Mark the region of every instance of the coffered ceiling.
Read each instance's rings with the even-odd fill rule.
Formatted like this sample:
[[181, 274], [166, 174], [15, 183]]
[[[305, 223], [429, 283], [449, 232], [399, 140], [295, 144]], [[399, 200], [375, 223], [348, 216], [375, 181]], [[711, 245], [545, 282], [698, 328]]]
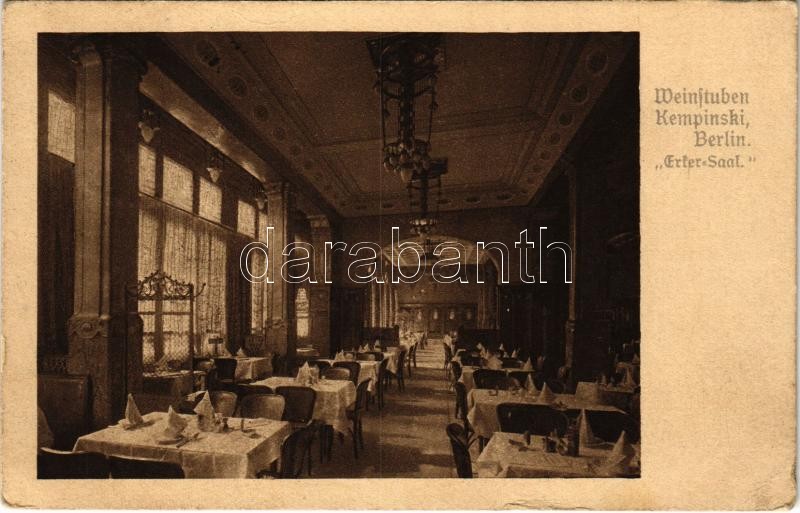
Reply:
[[[440, 210], [526, 205], [534, 195], [607, 84], [625, 54], [625, 39], [619, 34], [444, 34], [445, 62], [439, 73], [437, 96], [438, 105], [431, 139], [433, 156], [448, 158], [448, 172], [443, 178]], [[400, 180], [382, 169], [378, 94], [374, 90], [375, 75], [365, 41], [380, 35], [375, 33], [250, 33], [185, 33], [164, 35], [165, 39], [210, 87], [266, 142], [282, 153], [293, 168], [287, 171], [301, 174], [338, 213], [345, 217], [410, 212], [414, 206]]]

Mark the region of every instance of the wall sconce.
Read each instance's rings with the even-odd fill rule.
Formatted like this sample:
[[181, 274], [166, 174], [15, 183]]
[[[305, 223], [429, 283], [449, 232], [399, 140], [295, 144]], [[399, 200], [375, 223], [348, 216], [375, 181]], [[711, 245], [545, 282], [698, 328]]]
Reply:
[[221, 158], [217, 155], [211, 156], [211, 163], [206, 169], [213, 183], [215, 184], [218, 182], [219, 178], [223, 171]]
[[144, 110], [138, 125], [142, 139], [149, 145], [159, 130], [157, 115], [152, 110]]
[[263, 211], [266, 205], [266, 200], [261, 195], [257, 195], [255, 199], [257, 206], [260, 211]]

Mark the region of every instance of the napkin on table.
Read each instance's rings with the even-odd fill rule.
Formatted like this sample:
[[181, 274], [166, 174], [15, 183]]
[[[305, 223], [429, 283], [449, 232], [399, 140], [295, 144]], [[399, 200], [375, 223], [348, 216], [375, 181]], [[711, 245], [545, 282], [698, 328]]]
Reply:
[[497, 356], [493, 355], [487, 360], [487, 365], [485, 366], [489, 369], [496, 370], [501, 370], [502, 368], [502, 362]]
[[530, 393], [534, 394], [538, 393], [538, 391], [532, 378], [532, 374], [529, 373], [526, 379], [525, 385], [525, 389]]
[[139, 410], [134, 400], [133, 396], [129, 392], [127, 399], [127, 403], [125, 411], [125, 419], [127, 422], [128, 427], [133, 427], [141, 425], [144, 422]]
[[302, 367], [299, 368], [295, 381], [302, 384], [308, 381], [311, 376], [310, 372], [310, 368], [307, 361], [305, 362]]
[[476, 347], [478, 348], [476, 349], [483, 351], [484, 348], [482, 344], [480, 343], [478, 343]]
[[637, 354], [633, 356], [632, 363], [634, 364], [640, 364], [640, 358], [638, 354]]
[[532, 371], [533, 369], [532, 363], [530, 358], [529, 357], [522, 367], [521, 370], [526, 371]]
[[345, 359], [345, 357], [343, 351], [339, 350], [341, 351], [337, 352], [334, 358], [334, 361], [344, 361]]
[[595, 445], [602, 442], [602, 440], [594, 436], [586, 414], [586, 410], [582, 409], [578, 422], [579, 424], [579, 442], [581, 447], [586, 446]]
[[632, 445], [628, 442], [626, 432], [623, 430], [620, 436], [602, 467], [605, 473], [612, 475], [628, 474], [630, 471], [630, 467], [635, 455], [635, 450]]
[[623, 387], [630, 388], [636, 388], [636, 383], [633, 377], [632, 371], [630, 367], [626, 367], [625, 375], [622, 384]]
[[198, 416], [198, 420], [201, 429], [207, 430], [212, 428], [215, 420], [215, 412], [208, 392], [206, 392], [193, 410]]
[[247, 355], [244, 350], [244, 349], [240, 347], [236, 354], [236, 356], [241, 357], [247, 357]]
[[502, 342], [499, 347], [499, 351], [505, 351], [504, 345]]
[[518, 352], [518, 350], [516, 349], [514, 350], [513, 351], [511, 355], [512, 358], [517, 358]]
[[187, 420], [177, 414], [170, 405], [169, 408], [166, 420], [166, 426], [163, 433], [166, 438], [174, 438], [180, 435], [187, 426], [188, 424]]
[[541, 391], [539, 394], [537, 401], [539, 403], [546, 404], [550, 404], [554, 402], [556, 398], [554, 393], [550, 389], [545, 382]]

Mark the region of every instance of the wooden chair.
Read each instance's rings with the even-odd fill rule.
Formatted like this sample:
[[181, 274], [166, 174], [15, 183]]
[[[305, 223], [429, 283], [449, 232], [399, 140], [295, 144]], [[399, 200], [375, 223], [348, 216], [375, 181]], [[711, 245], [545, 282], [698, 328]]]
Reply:
[[413, 345], [409, 351], [407, 361], [407, 371], [409, 376], [413, 375], [412, 374], [411, 370], [412, 368], [412, 363], [415, 370], [417, 365], [416, 362], [416, 354], [418, 343]]
[[314, 409], [316, 398], [316, 393], [313, 388], [300, 386], [282, 386], [276, 388], [276, 393], [284, 397], [286, 403], [282, 420], [290, 422], [296, 426], [309, 424], [313, 418]]
[[274, 394], [274, 390], [273, 390], [268, 386], [264, 385], [244, 384], [238, 384], [236, 388], [237, 392], [236, 392], [240, 400], [249, 395], [265, 395]]
[[136, 458], [108, 456], [111, 477], [114, 479], [182, 479], [186, 477], [181, 466], [175, 463]]
[[210, 393], [210, 400], [214, 409], [215, 413], [219, 413], [224, 417], [231, 417], [235, 414], [238, 397], [236, 393], [227, 391], [215, 391]]
[[447, 426], [446, 431], [448, 437], [451, 443], [451, 447], [456, 467], [457, 473], [459, 478], [473, 478], [471, 459], [469, 449], [470, 442], [467, 434], [463, 427], [457, 423], [452, 423]]
[[524, 371], [518, 370], [520, 371], [512, 371], [508, 372], [508, 376], [514, 378], [520, 385], [520, 386], [524, 387], [527, 381], [529, 375], [533, 381], [535, 371]]
[[623, 431], [625, 431], [627, 440], [631, 443], [635, 443], [639, 441], [640, 437], [640, 427], [638, 422], [631, 416], [622, 412], [606, 411], [586, 411], [587, 419], [594, 435], [599, 438], [607, 442], [616, 442]]
[[388, 359], [383, 359], [380, 364], [378, 368], [375, 385], [375, 394], [379, 410], [381, 410], [384, 406], [384, 383], [386, 378]]
[[470, 430], [467, 418], [468, 411], [467, 400], [467, 393], [466, 386], [462, 383], [457, 381], [454, 386], [456, 399], [455, 408], [455, 417], [463, 421], [464, 431], [468, 433]]
[[53, 448], [71, 451], [78, 437], [90, 432], [90, 422], [91, 384], [89, 376], [79, 375], [39, 374], [37, 378], [38, 389], [37, 396], [38, 405], [44, 413], [54, 437]]
[[308, 362], [310, 367], [311, 366], [316, 366], [319, 370], [320, 375], [322, 375], [325, 371], [331, 367], [331, 365], [329, 362], [320, 360], [311, 360]]
[[358, 459], [359, 454], [358, 449], [364, 450], [363, 434], [362, 415], [366, 407], [369, 381], [364, 381], [357, 387], [356, 398], [352, 409], [347, 409], [347, 417], [352, 423], [350, 430], [353, 437], [354, 458]]
[[[263, 470], [257, 473], [257, 477], [264, 478], [299, 479], [302, 475], [306, 455], [310, 453], [311, 446], [315, 435], [315, 427], [310, 425], [297, 429], [284, 440], [281, 449], [280, 469], [276, 472], [267, 470]], [[309, 459], [309, 476], [311, 472]]]
[[273, 420], [282, 420], [285, 407], [285, 397], [275, 394], [249, 394], [242, 398], [238, 408], [237, 417], [246, 418], [261, 418]]
[[[313, 417], [316, 400], [316, 392], [313, 388], [300, 386], [282, 386], [276, 388], [276, 393], [284, 397], [285, 401], [285, 406], [282, 420], [290, 422], [294, 430], [301, 429], [308, 427], [312, 427], [312, 442], [315, 435], [319, 434], [321, 442], [320, 452], [321, 458], [325, 451], [323, 446], [324, 424], [313, 423]], [[308, 472], [311, 476], [311, 443], [307, 445], [308, 467]]]
[[325, 379], [334, 380], [342, 380], [346, 381], [351, 380], [351, 374], [350, 369], [345, 367], [338, 366], [336, 367], [332, 367], [326, 370], [323, 375]]
[[37, 479], [107, 479], [109, 475], [109, 466], [105, 455], [96, 453], [79, 451], [77, 452], [63, 451], [42, 447], [37, 457]]
[[453, 357], [452, 350], [449, 345], [443, 343], [444, 359], [444, 364], [443, 368], [445, 373], [445, 377], [447, 377], [449, 368]]
[[501, 359], [503, 368], [519, 368], [522, 366], [522, 362], [515, 358], [503, 358]]
[[473, 379], [475, 384], [475, 388], [482, 389], [496, 389], [507, 390], [517, 381], [512, 378], [509, 378], [505, 371], [486, 369], [476, 369], [473, 373]]
[[500, 403], [496, 407], [498, 421], [502, 432], [521, 433], [528, 431], [532, 434], [541, 436], [548, 435], [555, 429], [559, 436], [563, 436], [569, 424], [569, 420], [565, 414], [548, 406], [525, 403]]
[[216, 358], [214, 359], [218, 375], [218, 380], [225, 390], [232, 390], [232, 388], [235, 384], [235, 373], [238, 361], [234, 358]]
[[406, 351], [401, 351], [398, 357], [397, 370], [395, 373], [387, 369], [385, 375], [385, 381], [384, 385], [388, 387], [393, 377], [397, 379], [398, 387], [399, 391], [405, 391], [404, 378], [404, 371], [405, 363]]
[[360, 364], [356, 361], [341, 361], [337, 362], [334, 362], [333, 367], [336, 368], [344, 368], [349, 369], [350, 373], [350, 378], [357, 387], [358, 383], [358, 380], [360, 372]]

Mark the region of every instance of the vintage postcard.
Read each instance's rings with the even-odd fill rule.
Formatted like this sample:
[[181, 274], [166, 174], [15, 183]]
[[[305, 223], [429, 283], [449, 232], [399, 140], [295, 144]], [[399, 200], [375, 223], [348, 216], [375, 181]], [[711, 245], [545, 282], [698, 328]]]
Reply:
[[11, 506], [63, 508], [452, 509], [788, 509], [795, 501], [795, 425], [797, 17], [795, 3], [253, 2], [12, 2], [5, 4], [3, 46], [3, 497]]

